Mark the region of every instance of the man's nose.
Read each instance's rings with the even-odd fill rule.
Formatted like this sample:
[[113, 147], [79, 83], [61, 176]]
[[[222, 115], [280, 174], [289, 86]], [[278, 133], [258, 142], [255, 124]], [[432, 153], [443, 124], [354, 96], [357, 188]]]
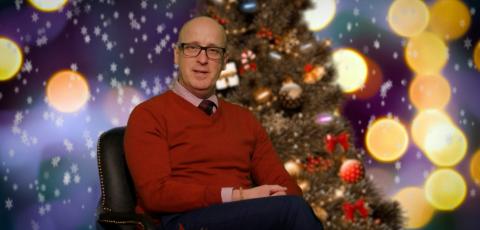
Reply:
[[208, 51], [204, 50], [201, 50], [198, 56], [197, 57], [197, 61], [200, 63], [204, 64], [208, 63], [208, 58], [206, 52]]

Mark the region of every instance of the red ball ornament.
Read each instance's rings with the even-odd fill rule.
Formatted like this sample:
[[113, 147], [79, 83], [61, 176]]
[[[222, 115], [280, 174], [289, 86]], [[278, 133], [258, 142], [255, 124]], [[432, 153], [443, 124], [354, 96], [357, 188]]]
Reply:
[[346, 159], [342, 164], [340, 170], [339, 175], [344, 182], [349, 183], [356, 183], [362, 179], [363, 179], [365, 172], [364, 174], [364, 169], [363, 165], [360, 161], [353, 159]]

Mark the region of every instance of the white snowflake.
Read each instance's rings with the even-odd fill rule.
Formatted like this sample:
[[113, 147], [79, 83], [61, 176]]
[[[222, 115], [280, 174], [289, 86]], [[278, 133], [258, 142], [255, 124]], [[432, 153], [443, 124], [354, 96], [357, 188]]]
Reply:
[[31, 61], [29, 59], [25, 59], [27, 60], [25, 61], [23, 66], [22, 71], [24, 71], [28, 73], [30, 73], [32, 71], [33, 67]]
[[375, 40], [373, 46], [374, 44], [374, 48], [379, 49], [380, 47], [380, 42], [377, 40]]
[[79, 169], [78, 170], [78, 165], [76, 164], [72, 164], [72, 167], [71, 165], [70, 169], [73, 174], [77, 173]]
[[124, 74], [128, 76], [130, 74], [130, 70], [127, 66], [124, 70]]
[[102, 38], [100, 39], [104, 42], [107, 42], [108, 40], [108, 34], [104, 33], [103, 35], [102, 33]]
[[143, 0], [140, 5], [141, 5], [142, 10], [143, 9], [146, 9], [148, 5], [148, 3], [147, 2]]
[[75, 175], [73, 180], [75, 184], [81, 183], [80, 182], [80, 178], [81, 179], [79, 175], [77, 174]]
[[113, 43], [109, 41], [108, 43], [107, 41], [106, 47], [109, 52], [113, 47]]
[[87, 149], [92, 149], [94, 144], [93, 140], [89, 137], [87, 138], [86, 139], [86, 145]]
[[60, 190], [57, 188], [55, 188], [54, 192], [54, 196], [57, 197], [61, 196], [60, 195]]
[[39, 223], [33, 220], [31, 220], [31, 224], [32, 230], [39, 230], [40, 228], [39, 224], [37, 224]]
[[7, 210], [11, 210], [13, 207], [13, 200], [12, 200], [8, 197], [6, 201], [5, 199], [5, 207]]
[[45, 214], [45, 210], [43, 206], [40, 206], [38, 212], [40, 216], [44, 216]]
[[61, 117], [57, 117], [55, 120], [55, 126], [60, 127], [62, 127], [64, 122], [63, 118]]
[[78, 70], [78, 66], [77, 63], [72, 63], [70, 66], [70, 68], [71, 70], [76, 72]]
[[155, 53], [157, 54], [161, 54], [162, 49], [160, 45], [156, 45], [154, 49]]
[[356, 6], [353, 10], [353, 15], [355, 16], [359, 16], [360, 15], [360, 11]]
[[89, 44], [91, 40], [90, 36], [88, 35], [87, 34], [84, 38], [85, 43]]
[[35, 11], [31, 16], [32, 22], [36, 22], [35, 23], [39, 20], [39, 17], [37, 13]]
[[382, 84], [380, 91], [380, 94], [382, 98], [386, 98], [387, 96], [388, 91], [392, 88], [392, 84], [393, 85], [391, 80], [389, 80]]
[[113, 63], [110, 65], [110, 69], [112, 73], [116, 72], [117, 68], [117, 67], [116, 63]]
[[84, 26], [82, 26], [80, 30], [81, 30], [81, 34], [84, 35], [88, 34], [87, 33], [87, 28]]
[[94, 32], [93, 32], [95, 36], [99, 36], [101, 33], [101, 28], [97, 26], [94, 27]]
[[159, 25], [157, 25], [156, 30], [157, 33], [160, 34], [165, 30], [165, 25], [163, 24]]
[[472, 41], [468, 36], [464, 41], [464, 46], [468, 51], [472, 46]]
[[64, 173], [63, 182], [63, 184], [67, 186], [68, 185], [70, 184], [71, 180], [71, 176], [69, 172], [68, 171]]
[[68, 139], [64, 139], [63, 143], [66, 148], [67, 152], [72, 152], [73, 150], [73, 145]]

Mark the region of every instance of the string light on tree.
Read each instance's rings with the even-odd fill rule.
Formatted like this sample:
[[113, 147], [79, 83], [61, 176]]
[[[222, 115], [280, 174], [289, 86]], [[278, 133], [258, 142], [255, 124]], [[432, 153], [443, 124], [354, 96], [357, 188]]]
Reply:
[[67, 0], [28, 0], [32, 6], [41, 11], [48, 12], [56, 11], [63, 7], [69, 1]]
[[427, 134], [425, 138], [424, 151], [427, 156], [435, 165], [444, 167], [447, 166], [449, 167], [454, 166], [463, 160], [467, 150], [467, 141], [465, 136], [461, 130], [455, 127], [453, 123], [445, 123], [440, 125], [434, 126], [432, 128]]
[[414, 78], [409, 88], [409, 93], [410, 99], [415, 107], [420, 110], [427, 109], [442, 109], [448, 104], [451, 95], [450, 91], [450, 85], [447, 80], [442, 76], [438, 75], [419, 75]]
[[411, 134], [414, 142], [420, 149], [425, 149], [425, 139], [428, 134], [435, 128], [433, 127], [439, 126], [443, 124], [448, 124], [452, 122], [447, 114], [439, 110], [433, 109], [425, 110], [419, 112], [415, 117], [412, 122], [411, 129]]
[[387, 19], [390, 26], [394, 32], [401, 36], [406, 37], [411, 37], [417, 35], [425, 30], [428, 24], [429, 20], [429, 12], [428, 8], [424, 2], [419, 0], [395, 0], [391, 5], [388, 11]]
[[68, 70], [64, 70], [56, 73], [51, 77], [47, 83], [47, 87], [46, 92], [47, 100], [50, 105], [57, 110], [61, 112], [67, 113], [76, 112], [86, 104], [90, 96], [88, 83], [85, 79], [80, 73]]
[[473, 155], [470, 162], [470, 173], [473, 180], [476, 184], [480, 186], [480, 149], [473, 154]]
[[465, 199], [467, 191], [467, 187], [464, 179], [461, 174], [454, 170], [446, 168], [447, 169], [439, 169], [430, 174], [426, 180], [425, 186], [425, 192], [427, 200], [432, 206], [439, 210], [453, 210], [460, 206]]
[[335, 15], [336, 11], [336, 0], [313, 0], [313, 8], [306, 10], [303, 15], [304, 19], [307, 23], [309, 30], [314, 31], [319, 31], [328, 26], [333, 19]]
[[342, 48], [335, 51], [332, 56], [334, 64], [335, 64], [338, 74], [336, 82], [339, 84], [343, 91], [347, 93], [351, 93], [361, 88], [365, 84], [367, 77], [367, 65], [364, 59], [361, 54], [356, 51], [352, 49], [346, 48]]
[[406, 150], [408, 146], [409, 141], [407, 132], [404, 126], [399, 122], [393, 119], [389, 118], [382, 118], [373, 122], [368, 129], [366, 135], [365, 140], [367, 148], [372, 156], [376, 159], [383, 162], [392, 162], [402, 157]]
[[451, 40], [459, 38], [463, 36], [467, 32], [470, 27], [471, 22], [471, 18], [469, 10], [467, 6], [462, 1], [456, 0], [438, 0], [430, 7], [430, 13], [431, 17], [429, 25], [429, 30], [437, 34], [442, 38], [447, 40]]
[[448, 49], [444, 41], [442, 40], [436, 35], [430, 32], [424, 32], [414, 37], [413, 37], [408, 41], [405, 52], [405, 56], [408, 66], [418, 74], [437, 74], [444, 67], [447, 62], [448, 56]]
[[422, 188], [416, 187], [406, 187], [401, 190], [393, 196], [393, 200], [398, 201], [403, 210], [406, 221], [406, 228], [410, 228], [414, 229], [421, 228], [430, 222], [433, 216], [435, 210], [426, 199], [425, 192]]
[[8, 80], [12, 78], [17, 74], [21, 67], [23, 62], [23, 56], [20, 48], [16, 43], [9, 39], [4, 37], [0, 37], [0, 81], [4, 81]]

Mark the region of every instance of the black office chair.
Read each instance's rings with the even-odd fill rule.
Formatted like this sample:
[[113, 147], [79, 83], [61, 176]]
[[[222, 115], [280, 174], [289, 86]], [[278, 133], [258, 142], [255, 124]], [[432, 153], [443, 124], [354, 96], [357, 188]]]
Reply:
[[120, 229], [124, 230], [141, 228], [146, 230], [155, 229], [153, 222], [148, 216], [135, 213], [136, 200], [136, 194], [132, 179], [127, 167], [124, 153], [123, 142], [125, 127], [119, 127], [107, 131], [100, 136], [97, 146], [97, 156], [101, 190], [101, 195], [97, 211], [97, 229]]

